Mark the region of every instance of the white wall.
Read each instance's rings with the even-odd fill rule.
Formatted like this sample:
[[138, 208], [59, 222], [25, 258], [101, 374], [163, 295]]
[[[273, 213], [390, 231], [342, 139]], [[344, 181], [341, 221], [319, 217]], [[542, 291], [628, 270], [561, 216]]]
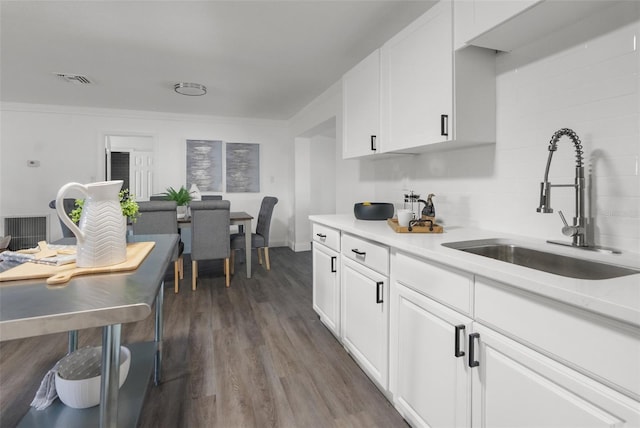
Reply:
[[312, 238], [312, 228], [307, 216], [314, 214], [335, 214], [335, 138], [318, 135], [310, 137], [296, 137], [295, 142], [295, 210], [296, 214], [295, 223], [295, 240], [291, 247], [296, 251], [310, 251]]
[[[48, 208], [48, 202], [53, 199], [62, 185], [71, 181], [85, 183], [104, 180], [104, 134], [153, 136], [157, 143], [156, 164], [158, 173], [154, 192], [162, 192], [169, 186], [177, 187], [186, 183], [186, 139], [215, 139], [231, 142], [260, 143], [260, 158], [261, 193], [224, 194], [231, 201], [233, 210], [246, 211], [257, 217], [261, 200], [264, 195], [277, 196], [280, 202], [275, 207], [271, 229], [271, 242], [273, 246], [288, 245], [287, 226], [293, 216], [291, 183], [293, 178], [293, 158], [286, 121], [250, 120], [115, 110], [104, 110], [18, 104], [3, 104], [1, 111], [0, 152], [0, 216], [50, 214], [51, 240], [61, 237], [60, 227], [54, 212]], [[40, 160], [40, 168], [27, 167], [27, 160]]]
[[311, 142], [310, 138], [302, 137], [297, 137], [294, 141], [295, 163], [294, 186], [295, 190], [294, 195], [295, 218], [290, 229], [290, 236], [293, 238], [290, 247], [297, 251], [305, 251], [310, 249], [310, 241], [311, 227], [307, 218], [310, 213], [310, 205], [311, 197], [310, 195], [311, 179], [310, 171], [311, 167]]
[[335, 138], [318, 135], [310, 137], [296, 137], [295, 142], [295, 229], [293, 233], [295, 240], [291, 247], [296, 251], [306, 251], [311, 249], [312, 228], [307, 216], [314, 214], [335, 214], [335, 191], [336, 187], [335, 168]]
[[336, 139], [328, 136], [317, 135], [310, 139], [310, 174], [311, 178], [309, 191], [310, 195], [310, 214], [334, 214], [336, 211], [335, 188], [336, 188], [335, 166]]

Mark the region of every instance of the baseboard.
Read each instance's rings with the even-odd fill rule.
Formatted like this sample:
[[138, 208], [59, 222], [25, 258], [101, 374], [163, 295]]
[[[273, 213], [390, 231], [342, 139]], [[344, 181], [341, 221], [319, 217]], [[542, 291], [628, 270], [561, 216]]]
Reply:
[[296, 252], [309, 251], [311, 250], [311, 242], [307, 241], [307, 242], [298, 243], [294, 243], [294, 248], [292, 249]]

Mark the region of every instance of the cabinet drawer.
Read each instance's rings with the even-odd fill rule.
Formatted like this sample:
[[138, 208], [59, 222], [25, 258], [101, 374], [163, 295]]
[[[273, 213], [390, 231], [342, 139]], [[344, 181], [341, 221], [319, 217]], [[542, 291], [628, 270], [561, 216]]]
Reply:
[[472, 306], [473, 274], [446, 267], [400, 252], [392, 254], [391, 264], [392, 279], [402, 284], [468, 315], [472, 314]]
[[640, 395], [640, 329], [589, 312], [584, 310], [539, 296], [484, 278], [476, 278], [475, 291], [475, 310], [476, 320], [502, 332], [527, 345], [533, 347], [570, 366], [637, 399]]
[[313, 235], [313, 241], [319, 242], [336, 251], [340, 252], [340, 231], [320, 224], [314, 223], [312, 231]]
[[343, 234], [342, 239], [342, 254], [346, 257], [362, 264], [384, 275], [389, 275], [389, 248], [385, 246], [347, 234]]

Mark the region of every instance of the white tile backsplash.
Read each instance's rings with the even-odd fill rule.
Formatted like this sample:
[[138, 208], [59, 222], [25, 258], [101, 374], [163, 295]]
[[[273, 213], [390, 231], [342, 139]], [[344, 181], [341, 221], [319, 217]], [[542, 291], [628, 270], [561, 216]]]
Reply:
[[[574, 129], [582, 141], [587, 178], [593, 198], [588, 207], [592, 216], [596, 243], [640, 254], [640, 178], [639, 174], [640, 140], [640, 54], [635, 43], [640, 32], [640, 5], [628, 2], [609, 9], [602, 15], [579, 23], [512, 52], [497, 54], [497, 139], [495, 147], [469, 149], [376, 161], [376, 198], [401, 203], [404, 190], [411, 189], [424, 196], [433, 192], [437, 215], [449, 225], [473, 226], [547, 239], [569, 240], [560, 233], [562, 224], [557, 212], [562, 209], [568, 219], [574, 217], [574, 191], [569, 188], [553, 188], [552, 204], [555, 214], [537, 214], [540, 182], [543, 178], [551, 135], [560, 128], [567, 127]], [[572, 142], [564, 136], [558, 144], [551, 167], [550, 180], [556, 184], [573, 183], [575, 154]]]

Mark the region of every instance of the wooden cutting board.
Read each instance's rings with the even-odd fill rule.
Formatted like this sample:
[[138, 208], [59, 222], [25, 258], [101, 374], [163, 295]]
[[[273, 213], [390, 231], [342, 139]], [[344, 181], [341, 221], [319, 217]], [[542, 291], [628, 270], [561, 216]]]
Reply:
[[10, 269], [4, 272], [0, 273], [0, 282], [6, 281], [41, 278], [47, 278], [46, 283], [50, 285], [54, 285], [66, 283], [74, 276], [103, 273], [113, 273], [134, 270], [138, 268], [142, 262], [154, 247], [156, 242], [138, 242], [127, 244], [127, 260], [119, 264], [101, 267], [91, 268], [78, 268], [75, 263], [57, 266], [27, 262]]
[[401, 226], [398, 224], [398, 220], [394, 218], [387, 219], [388, 224], [396, 233], [443, 233], [443, 227], [440, 225], [434, 223], [432, 230], [430, 230], [429, 223], [425, 222], [425, 226], [413, 226], [411, 231], [409, 231], [408, 227]]

